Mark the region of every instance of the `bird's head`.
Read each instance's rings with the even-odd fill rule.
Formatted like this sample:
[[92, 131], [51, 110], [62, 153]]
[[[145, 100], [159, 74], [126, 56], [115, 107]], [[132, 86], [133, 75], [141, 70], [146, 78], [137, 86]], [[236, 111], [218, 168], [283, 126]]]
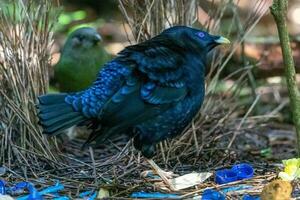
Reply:
[[68, 38], [64, 47], [74, 51], [78, 51], [82, 50], [86, 51], [94, 49], [97, 49], [102, 39], [101, 38], [101, 37], [94, 28], [86, 27], [82, 27], [84, 28], [80, 28], [71, 33], [71, 34]]
[[172, 45], [174, 45], [182, 49], [189, 51], [195, 51], [203, 53], [207, 53], [215, 47], [221, 44], [225, 44], [230, 43], [230, 41], [224, 37], [212, 35], [204, 31], [197, 29], [184, 26], [174, 26], [163, 31], [160, 35], [160, 37], [167, 38], [170, 43], [171, 41]]

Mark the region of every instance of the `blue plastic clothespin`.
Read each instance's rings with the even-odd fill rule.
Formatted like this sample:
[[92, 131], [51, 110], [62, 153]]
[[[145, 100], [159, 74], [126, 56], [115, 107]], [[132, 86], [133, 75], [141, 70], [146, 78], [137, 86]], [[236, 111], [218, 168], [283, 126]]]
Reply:
[[17, 183], [14, 187], [13, 190], [18, 190], [27, 188], [30, 194], [25, 196], [26, 197], [20, 197], [16, 199], [19, 200], [43, 200], [42, 196], [37, 190], [32, 183], [28, 182], [19, 182], [21, 183]]
[[221, 193], [215, 190], [211, 189], [206, 189], [205, 191], [204, 189], [202, 196], [202, 200], [225, 200], [225, 196]]
[[64, 187], [58, 180], [54, 186], [50, 186], [40, 191], [39, 193], [42, 195], [53, 193], [55, 193], [59, 191], [64, 189]]
[[35, 189], [32, 183], [24, 182], [19, 183], [15, 186], [16, 190], [25, 188], [27, 187], [30, 193], [29, 195], [23, 196], [16, 199], [19, 200], [43, 200], [42, 195], [54, 193], [64, 189], [64, 187], [58, 180], [57, 183], [53, 186], [48, 187], [40, 191], [40, 192]]
[[221, 184], [223, 184], [235, 181], [253, 177], [254, 173], [254, 170], [252, 166], [248, 164], [244, 163], [240, 163], [242, 164], [237, 164], [235, 165], [230, 169], [217, 170], [215, 174], [215, 179], [216, 183]]

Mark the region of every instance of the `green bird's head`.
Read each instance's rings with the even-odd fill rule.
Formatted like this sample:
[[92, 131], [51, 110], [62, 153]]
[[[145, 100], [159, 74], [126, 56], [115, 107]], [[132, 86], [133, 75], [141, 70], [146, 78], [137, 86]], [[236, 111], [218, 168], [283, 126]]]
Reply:
[[63, 48], [62, 53], [63, 55], [66, 54], [75, 58], [79, 58], [83, 56], [99, 55], [99, 51], [103, 51], [102, 40], [101, 36], [98, 33], [94, 28], [88, 27], [84, 27], [78, 29], [71, 33], [66, 42]]

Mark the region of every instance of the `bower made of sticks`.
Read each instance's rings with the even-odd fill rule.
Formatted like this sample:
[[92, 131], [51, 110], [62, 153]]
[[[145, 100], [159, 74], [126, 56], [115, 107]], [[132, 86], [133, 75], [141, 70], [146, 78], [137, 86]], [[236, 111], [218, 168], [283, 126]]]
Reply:
[[[44, 136], [37, 122], [36, 111], [35, 107], [37, 96], [47, 92], [48, 84], [48, 66], [51, 58], [49, 52], [52, 42], [52, 32], [58, 16], [57, 6], [49, 0], [44, 0], [39, 3], [33, 0], [24, 1], [12, 0], [5, 3], [0, 3], [0, 133], [1, 148], [0, 161], [10, 173], [9, 180], [29, 179], [35, 182], [36, 178], [46, 177], [47, 181], [43, 184], [36, 182], [42, 186], [56, 179], [61, 180], [68, 189], [74, 194], [81, 188], [94, 188], [104, 183], [113, 190], [116, 196], [121, 196], [134, 189], [149, 187], [147, 183], [140, 178], [140, 172], [148, 168], [139, 154], [133, 147], [131, 141], [124, 136], [109, 140], [102, 146], [96, 149], [81, 150], [83, 139], [77, 139], [63, 143]], [[251, 1], [249, 14], [238, 10], [239, 4], [229, 0], [224, 0], [215, 2], [195, 0], [119, 0], [119, 8], [124, 17], [124, 23], [131, 28], [127, 35], [132, 35], [135, 40], [130, 43], [143, 41], [159, 33], [164, 29], [173, 25], [182, 25], [195, 26], [216, 34], [221, 34], [231, 39], [231, 46], [212, 52], [209, 56], [210, 63], [207, 69], [206, 88], [206, 96], [205, 101], [198, 115], [180, 137], [163, 142], [157, 146], [157, 154], [154, 161], [171, 170], [189, 172], [195, 170], [213, 168], [225, 161], [229, 163], [235, 158], [228, 149], [234, 145], [235, 138], [244, 133], [255, 126], [255, 122], [247, 119], [256, 101], [248, 108], [244, 108], [237, 100], [242, 87], [250, 83], [252, 65], [240, 66], [239, 70], [223, 78], [220, 75], [233, 54], [241, 45], [245, 38], [265, 13], [270, 5], [270, 1]], [[220, 91], [219, 87], [233, 76], [240, 77], [225, 91]], [[225, 31], [219, 25], [226, 22], [228, 27]], [[246, 16], [242, 21], [240, 15]], [[253, 99], [258, 99], [254, 94]]]

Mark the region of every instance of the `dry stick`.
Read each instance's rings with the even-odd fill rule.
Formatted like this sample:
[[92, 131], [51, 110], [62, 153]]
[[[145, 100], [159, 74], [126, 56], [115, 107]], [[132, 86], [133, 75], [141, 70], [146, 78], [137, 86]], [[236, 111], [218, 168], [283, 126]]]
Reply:
[[287, 27], [286, 18], [287, 14], [288, 0], [273, 0], [273, 4], [270, 8], [272, 14], [276, 23], [280, 41], [282, 51], [285, 73], [290, 101], [291, 108], [292, 112], [293, 121], [296, 129], [297, 137], [297, 145], [298, 155], [300, 155], [300, 94], [296, 82], [296, 75], [294, 62], [290, 45], [289, 35]]
[[239, 130], [240, 130], [246, 119], [252, 111], [260, 98], [260, 95], [258, 95], [252, 104], [250, 108], [249, 108], [247, 112], [242, 119], [238, 127], [237, 126], [237, 131], [235, 131], [233, 136], [227, 147], [227, 149], [229, 149], [233, 143], [237, 135]]
[[93, 169], [93, 174], [95, 183], [97, 183], [97, 174], [95, 165], [94, 152], [92, 147], [90, 147], [89, 150], [91, 158]]

